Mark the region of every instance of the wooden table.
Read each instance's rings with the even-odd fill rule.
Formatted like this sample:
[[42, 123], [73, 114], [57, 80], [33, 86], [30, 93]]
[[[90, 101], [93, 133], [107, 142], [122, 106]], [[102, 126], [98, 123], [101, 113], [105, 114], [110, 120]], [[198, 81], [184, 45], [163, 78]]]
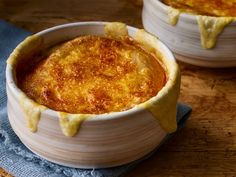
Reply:
[[[179, 132], [168, 142], [162, 146], [158, 152], [149, 159], [140, 164], [126, 175], [126, 177], [156, 177], [154, 176], [165, 177], [169, 176], [204, 177], [208, 176], [215, 177], [231, 177], [236, 176], [236, 68], [226, 69], [210, 69], [197, 67], [182, 63], [179, 63], [182, 71], [182, 81], [180, 98], [179, 100], [192, 106], [193, 110], [191, 117], [187, 123], [185, 128]], [[33, 32], [37, 32], [46, 28], [64, 23], [80, 21], [121, 21], [133, 26], [142, 27], [141, 16], [142, 7], [135, 5], [134, 0], [37, 0], [0, 0], [0, 18]], [[0, 170], [0, 176], [11, 176], [3, 170]]]

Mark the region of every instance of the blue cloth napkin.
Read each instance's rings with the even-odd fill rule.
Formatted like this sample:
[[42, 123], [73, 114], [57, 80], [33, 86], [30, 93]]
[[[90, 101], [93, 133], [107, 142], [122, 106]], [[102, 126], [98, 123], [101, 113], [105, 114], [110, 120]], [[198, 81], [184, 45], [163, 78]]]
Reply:
[[[20, 42], [27, 36], [31, 34], [31, 33], [24, 30], [16, 27], [4, 21], [0, 20], [0, 85], [1, 83], [0, 90], [0, 166], [16, 177], [64, 177], [68, 176], [77, 177], [116, 177], [121, 176], [140, 162], [140, 161], [144, 160], [154, 153], [154, 152], [139, 160], [126, 165], [111, 168], [101, 169], [81, 169], [71, 168], [55, 164], [41, 158], [33, 153], [24, 146], [13, 131], [9, 123], [7, 115], [6, 106], [7, 99], [6, 95], [5, 84], [5, 74], [6, 60], [11, 52], [19, 42]], [[191, 109], [189, 106], [182, 104], [178, 104], [178, 112], [177, 116], [178, 124], [178, 128], [182, 128], [185, 122], [190, 115]], [[168, 135], [163, 142], [167, 139], [171, 137], [171, 135]]]

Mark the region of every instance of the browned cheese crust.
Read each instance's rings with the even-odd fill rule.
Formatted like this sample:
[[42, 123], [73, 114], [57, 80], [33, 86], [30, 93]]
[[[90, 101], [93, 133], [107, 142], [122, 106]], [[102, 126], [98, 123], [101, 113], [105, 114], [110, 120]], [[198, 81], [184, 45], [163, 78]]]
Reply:
[[139, 44], [129, 37], [125, 37], [119, 40], [112, 39], [104, 37], [92, 36], [81, 36], [67, 42], [60, 44], [45, 52], [29, 59], [32, 62], [18, 64], [17, 69], [17, 77], [18, 85], [23, 92], [29, 97], [39, 103], [57, 111], [61, 111], [71, 113], [99, 114], [104, 113], [121, 111], [129, 109], [140, 103], [144, 102], [157, 94], [160, 89], [165, 85], [167, 79], [164, 68], [160, 64], [155, 56], [145, 51]]

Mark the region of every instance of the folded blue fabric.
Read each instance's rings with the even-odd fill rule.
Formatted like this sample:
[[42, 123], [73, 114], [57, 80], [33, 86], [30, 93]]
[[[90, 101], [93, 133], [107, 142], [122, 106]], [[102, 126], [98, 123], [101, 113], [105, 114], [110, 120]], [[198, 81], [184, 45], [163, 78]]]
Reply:
[[[0, 166], [6, 170], [10, 173], [17, 177], [64, 177], [68, 176], [79, 177], [116, 177], [121, 176], [136, 165], [141, 161], [147, 158], [155, 152], [153, 152], [139, 160], [126, 165], [111, 168], [101, 169], [81, 169], [71, 168], [55, 164], [41, 158], [33, 153], [24, 146], [13, 131], [9, 123], [7, 115], [6, 106], [7, 99], [6, 95], [5, 84], [5, 74], [6, 60], [11, 52], [19, 42], [23, 40], [27, 36], [31, 34], [31, 33], [24, 30], [16, 27], [4, 21], [0, 20], [0, 85], [1, 83], [0, 92]], [[177, 116], [178, 124], [178, 128], [182, 128], [189, 115], [192, 109], [188, 106], [183, 104], [178, 104], [178, 112]], [[168, 135], [163, 142], [170, 137], [172, 135]]]

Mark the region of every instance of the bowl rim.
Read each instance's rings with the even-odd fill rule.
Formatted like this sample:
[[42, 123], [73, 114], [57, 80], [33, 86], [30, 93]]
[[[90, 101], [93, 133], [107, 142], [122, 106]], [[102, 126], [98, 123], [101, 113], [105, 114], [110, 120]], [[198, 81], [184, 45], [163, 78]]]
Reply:
[[[185, 12], [181, 12], [180, 15], [180, 17], [182, 17], [188, 20], [196, 21], [194, 20], [196, 20], [196, 16], [202, 16], [213, 17], [215, 16], [203, 15], [197, 14], [193, 14]], [[161, 8], [166, 11], [168, 11], [168, 8], [172, 6], [166, 5], [166, 4], [161, 1], [163, 0], [144, 0], [144, 3], [148, 1], [151, 1], [157, 5]], [[225, 17], [223, 16], [221, 17], [221, 16], [217, 18], [234, 18], [234, 19], [229, 25], [235, 24], [236, 26], [236, 17]]]
[[[146, 101], [142, 103], [138, 104], [131, 108], [130, 109], [118, 112], [112, 112], [100, 114], [83, 114], [77, 113], [79, 114], [66, 113], [69, 115], [84, 115], [90, 117], [84, 121], [90, 121], [94, 122], [104, 120], [111, 120], [127, 117], [130, 115], [142, 112], [142, 111], [146, 110], [145, 106], [143, 106], [147, 103], [151, 103], [157, 100], [161, 97], [165, 96], [167, 90], [171, 89], [174, 86], [169, 82], [173, 82], [175, 79], [169, 77], [166, 83], [159, 92], [155, 96], [150, 98]], [[32, 35], [41, 36], [42, 36], [48, 33], [59, 30], [60, 29], [71, 27], [88, 26], [86, 25], [99, 26], [103, 26], [110, 22], [98, 21], [90, 21], [86, 22], [76, 22], [59, 25], [49, 28], [46, 29]], [[15, 98], [18, 98], [19, 94], [24, 92], [19, 88], [15, 82], [13, 75], [13, 69], [7, 62], [6, 71], [6, 86], [8, 86], [10, 90], [13, 94]], [[175, 64], [177, 69], [169, 71], [169, 75], [176, 76], [178, 73], [178, 66], [175, 58], [173, 54], [169, 48], [161, 41], [157, 39], [157, 43], [158, 49], [162, 50], [161, 54], [166, 58], [166, 60], [170, 61], [174, 64]], [[42, 114], [46, 114], [53, 117], [58, 117], [58, 113], [61, 111], [57, 111], [50, 108], [46, 107], [47, 109], [42, 112]], [[138, 30], [139, 29], [134, 27], [126, 25], [129, 32], [137, 32]], [[7, 91], [7, 95], [11, 92]], [[24, 40], [20, 43], [24, 42]]]

